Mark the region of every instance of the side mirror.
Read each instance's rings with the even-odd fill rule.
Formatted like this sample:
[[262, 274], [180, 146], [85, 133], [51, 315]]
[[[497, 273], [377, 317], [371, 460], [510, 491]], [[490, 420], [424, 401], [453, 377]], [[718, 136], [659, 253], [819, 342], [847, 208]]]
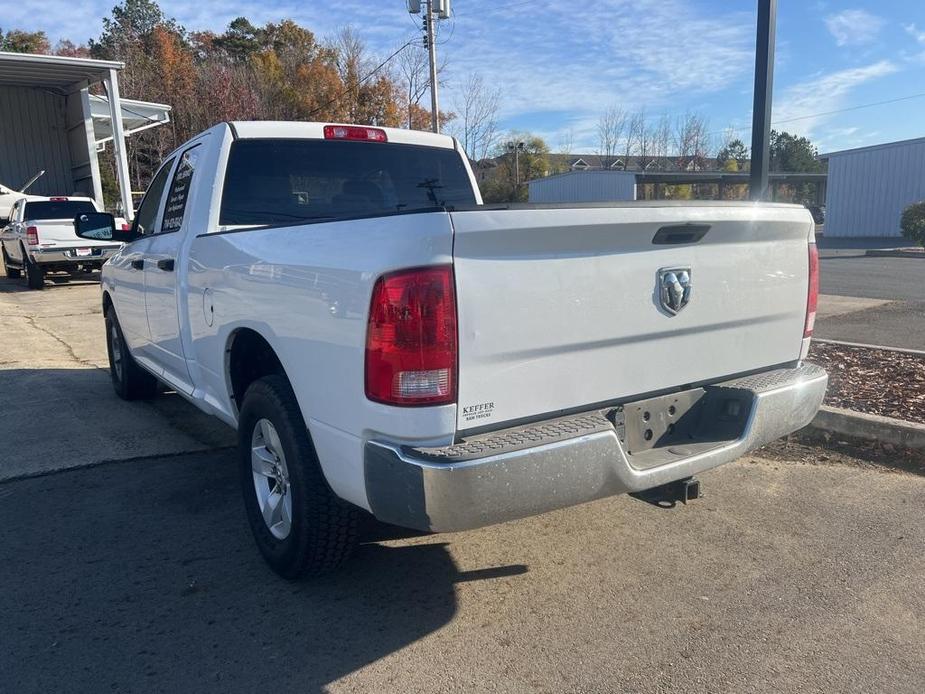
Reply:
[[140, 237], [133, 229], [125, 230], [117, 229], [113, 215], [99, 212], [81, 214], [75, 217], [74, 222], [75, 233], [77, 237], [100, 241], [111, 241], [125, 243], [132, 241]]

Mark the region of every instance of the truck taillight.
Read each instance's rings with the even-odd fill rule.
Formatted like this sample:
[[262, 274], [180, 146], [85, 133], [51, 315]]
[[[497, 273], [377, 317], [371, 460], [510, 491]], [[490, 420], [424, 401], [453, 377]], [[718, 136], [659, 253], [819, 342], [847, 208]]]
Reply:
[[401, 406], [449, 404], [455, 402], [457, 387], [457, 328], [454, 278], [452, 266], [438, 266], [399, 271], [379, 277], [373, 289], [368, 322], [365, 358], [365, 392], [369, 400]]
[[819, 258], [817, 245], [814, 242], [809, 244], [809, 258], [808, 263], [809, 273], [807, 303], [805, 324], [804, 329], [804, 338], [808, 338], [812, 336], [816, 317], [819, 289]]
[[28, 226], [26, 232], [26, 241], [28, 245], [39, 245], [38, 230], [36, 226]]
[[360, 126], [325, 125], [323, 131], [325, 139], [354, 140], [359, 141], [382, 142], [388, 142], [387, 133], [383, 129]]

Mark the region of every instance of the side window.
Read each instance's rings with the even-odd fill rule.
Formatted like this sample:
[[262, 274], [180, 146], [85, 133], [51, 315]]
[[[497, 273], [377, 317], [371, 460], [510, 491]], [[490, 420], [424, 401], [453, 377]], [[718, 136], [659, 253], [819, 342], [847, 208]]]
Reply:
[[166, 162], [157, 173], [147, 191], [137, 212], [135, 222], [137, 231], [143, 235], [149, 235], [154, 233], [154, 224], [166, 186], [167, 179], [173, 163], [172, 159]]
[[164, 212], [160, 233], [170, 233], [178, 231], [182, 226], [194, 172], [199, 158], [199, 146], [197, 145], [185, 151], [182, 155], [173, 178]]

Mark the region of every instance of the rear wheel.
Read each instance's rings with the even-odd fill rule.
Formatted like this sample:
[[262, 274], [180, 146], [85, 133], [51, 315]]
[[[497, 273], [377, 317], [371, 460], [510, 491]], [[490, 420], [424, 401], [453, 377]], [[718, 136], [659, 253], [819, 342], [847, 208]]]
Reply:
[[11, 268], [9, 264], [9, 259], [4, 247], [0, 246], [0, 254], [2, 254], [2, 260], [4, 267], [5, 275], [7, 278], [16, 279], [20, 278], [21, 272], [19, 268]]
[[24, 260], [23, 265], [26, 275], [27, 284], [29, 289], [40, 290], [44, 288], [44, 271], [42, 267], [30, 261], [27, 255], [24, 254]]
[[344, 563], [356, 545], [358, 510], [336, 497], [327, 485], [293, 391], [285, 376], [273, 375], [256, 380], [245, 393], [238, 427], [240, 472], [247, 518], [260, 552], [274, 571], [286, 579], [318, 575], [334, 570]]
[[158, 392], [158, 380], [139, 366], [132, 357], [128, 349], [114, 309], [110, 306], [105, 313], [105, 323], [107, 335], [107, 348], [112, 382], [117, 395], [124, 400], [152, 399]]

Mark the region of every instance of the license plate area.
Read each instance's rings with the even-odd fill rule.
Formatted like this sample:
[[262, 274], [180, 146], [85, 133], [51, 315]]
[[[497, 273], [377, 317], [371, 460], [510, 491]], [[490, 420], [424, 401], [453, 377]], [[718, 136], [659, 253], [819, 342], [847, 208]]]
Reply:
[[730, 388], [706, 387], [692, 389], [626, 404], [623, 408], [625, 431], [625, 452], [629, 455], [636, 455], [658, 448], [673, 448], [681, 454], [685, 446], [692, 444], [717, 443], [735, 440], [742, 436], [750, 409], [752, 396], [748, 392]]

